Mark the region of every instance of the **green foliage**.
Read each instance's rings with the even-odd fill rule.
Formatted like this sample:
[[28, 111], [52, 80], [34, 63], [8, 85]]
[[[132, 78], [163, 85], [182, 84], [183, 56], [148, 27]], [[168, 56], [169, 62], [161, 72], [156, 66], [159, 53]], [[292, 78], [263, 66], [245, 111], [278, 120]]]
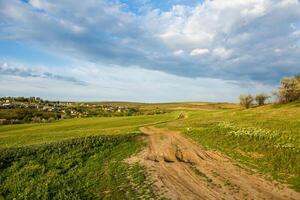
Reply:
[[270, 98], [268, 95], [264, 94], [259, 94], [255, 96], [255, 100], [258, 106], [259, 105], [260, 106], [265, 105], [266, 100]]
[[27, 108], [16, 108], [12, 109], [0, 109], [0, 119], [5, 119], [5, 123], [2, 124], [19, 124], [33, 122], [40, 122], [45, 121], [43, 122], [52, 121], [49, 119], [57, 120], [61, 118], [61, 114], [57, 112], [39, 111], [37, 109]]
[[139, 150], [144, 144], [135, 140], [136, 134], [129, 134], [120, 136], [96, 136], [67, 140], [49, 144], [31, 146], [16, 148], [6, 148], [0, 150], [0, 195], [6, 199], [109, 199], [136, 199], [142, 197], [146, 199], [154, 196], [151, 185], [147, 180], [143, 168], [137, 165], [130, 165], [124, 162], [123, 160]]

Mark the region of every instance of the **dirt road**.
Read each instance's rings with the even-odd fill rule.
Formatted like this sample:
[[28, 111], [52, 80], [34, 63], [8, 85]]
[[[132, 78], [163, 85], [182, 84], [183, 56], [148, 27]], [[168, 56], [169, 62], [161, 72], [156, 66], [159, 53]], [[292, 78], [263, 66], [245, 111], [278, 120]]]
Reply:
[[284, 200], [291, 199], [300, 199], [300, 194], [288, 188], [284, 185], [266, 180], [259, 175], [251, 173], [235, 165], [233, 161], [218, 152], [204, 150], [200, 147], [184, 137], [179, 133], [153, 127], [147, 127], [140, 130], [146, 134], [145, 139], [148, 140], [148, 147], [143, 151], [128, 160], [131, 162], [138, 162], [145, 166], [151, 177], [154, 182], [155, 192], [160, 196], [164, 196], [173, 199], [203, 199], [207, 200], [212, 199], [280, 199]]

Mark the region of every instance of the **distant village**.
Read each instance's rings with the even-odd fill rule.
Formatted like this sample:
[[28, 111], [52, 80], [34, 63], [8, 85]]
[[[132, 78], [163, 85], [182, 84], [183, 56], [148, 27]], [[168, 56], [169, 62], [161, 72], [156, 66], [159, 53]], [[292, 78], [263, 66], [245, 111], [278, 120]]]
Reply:
[[98, 116], [106, 117], [117, 116], [127, 116], [136, 115], [140, 114], [139, 108], [97, 103], [89, 103], [67, 102], [52, 101], [44, 100], [38, 97], [2, 97], [0, 100], [0, 125], [9, 124], [15, 124], [35, 122], [50, 122], [56, 120], [68, 118], [76, 118]]

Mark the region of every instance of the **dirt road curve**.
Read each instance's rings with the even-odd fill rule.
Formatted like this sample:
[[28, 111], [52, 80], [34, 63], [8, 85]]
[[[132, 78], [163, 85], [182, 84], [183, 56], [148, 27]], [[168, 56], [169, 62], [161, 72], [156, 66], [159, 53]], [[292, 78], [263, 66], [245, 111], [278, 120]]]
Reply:
[[260, 175], [252, 174], [234, 165], [230, 159], [219, 153], [211, 151], [206, 151], [200, 148], [200, 147], [184, 137], [179, 132], [174, 132], [164, 129], [160, 129], [152, 127], [149, 127], [140, 129], [146, 134], [146, 140], [148, 140], [148, 147], [140, 153], [129, 159], [129, 162], [138, 162], [145, 166], [154, 182], [155, 190], [159, 196], [165, 196], [174, 199], [203, 199], [207, 200], [212, 199], [267, 199], [280, 199], [284, 200], [291, 199], [300, 199], [300, 194], [288, 188], [284, 185], [265, 180]]

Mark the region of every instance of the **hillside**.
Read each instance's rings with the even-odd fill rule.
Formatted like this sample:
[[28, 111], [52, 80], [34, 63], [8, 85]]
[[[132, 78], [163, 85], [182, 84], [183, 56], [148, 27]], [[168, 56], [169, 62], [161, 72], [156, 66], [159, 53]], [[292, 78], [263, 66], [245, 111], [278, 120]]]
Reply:
[[214, 149], [222, 152], [235, 159], [244, 166], [253, 168], [264, 174], [270, 175], [274, 178], [283, 181], [292, 185], [295, 189], [300, 190], [300, 121], [300, 102], [296, 102], [284, 105], [269, 105], [248, 109], [229, 110], [203, 111], [187, 112], [188, 117], [175, 123], [170, 122], [163, 126], [176, 130], [179, 130], [188, 137], [194, 140], [203, 146], [209, 149]]
[[[258, 196], [265, 198], [264, 194], [279, 194], [278, 198], [291, 188], [296, 191], [300, 191], [300, 102], [281, 105], [269, 105], [247, 109], [242, 109], [237, 104], [215, 103], [204, 103], [191, 102], [187, 103], [151, 104], [139, 104], [140, 108], [150, 111], [154, 109], [167, 110], [165, 114], [131, 116], [125, 117], [101, 117], [66, 119], [49, 123], [10, 125], [0, 126], [0, 181], [0, 195], [8, 200], [18, 196], [18, 199], [65, 199], [69, 198], [80, 199], [119, 199], [124, 196], [128, 199], [140, 198], [144, 199], [175, 198], [167, 184], [158, 188], [154, 172], [141, 162], [131, 162], [127, 160], [141, 154], [138, 152], [144, 152], [149, 144], [147, 127], [155, 126], [158, 131], [158, 139], [162, 141], [180, 131], [178, 146], [182, 145], [180, 141], [188, 139], [194, 145], [185, 145], [184, 148], [196, 148], [198, 152], [215, 152], [222, 157], [228, 159], [233, 165], [233, 174], [224, 176], [233, 178], [237, 174], [244, 178], [247, 173], [252, 174], [253, 179], [269, 185], [260, 192], [250, 183], [248, 184]], [[218, 182], [224, 189], [218, 189], [219, 195], [226, 191], [238, 195], [246, 191], [240, 179], [226, 181], [215, 177], [199, 164], [190, 172], [192, 177], [196, 177], [204, 187], [200, 193], [214, 185], [209, 182]], [[162, 165], [171, 166], [174, 160], [158, 160]], [[299, 192], [287, 192], [289, 198], [299, 198]], [[222, 159], [217, 162], [216, 169], [222, 170]], [[155, 143], [166, 153], [165, 146], [159, 142]], [[176, 162], [182, 162], [175, 157]], [[230, 183], [237, 185], [238, 189]], [[221, 171], [216, 173], [223, 175]]]

